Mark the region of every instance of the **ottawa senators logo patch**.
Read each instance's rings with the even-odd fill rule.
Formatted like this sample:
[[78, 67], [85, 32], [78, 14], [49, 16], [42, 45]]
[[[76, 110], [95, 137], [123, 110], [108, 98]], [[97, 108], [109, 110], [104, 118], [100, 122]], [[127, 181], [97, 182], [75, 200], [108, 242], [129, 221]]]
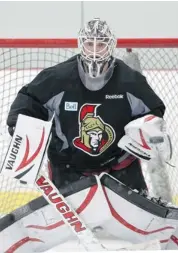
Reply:
[[90, 155], [91, 156], [98, 156], [102, 153], [114, 142], [115, 138], [115, 133], [113, 128], [108, 124], [103, 121], [97, 113], [97, 109], [100, 104], [85, 104], [80, 108], [79, 115], [79, 136], [73, 139], [73, 145], [77, 148]]

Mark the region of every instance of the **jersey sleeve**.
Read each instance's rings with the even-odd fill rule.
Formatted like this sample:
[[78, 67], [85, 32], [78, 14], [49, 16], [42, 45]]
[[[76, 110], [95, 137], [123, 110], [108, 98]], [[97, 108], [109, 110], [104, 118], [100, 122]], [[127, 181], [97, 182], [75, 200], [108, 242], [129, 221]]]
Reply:
[[134, 82], [135, 83], [129, 84], [128, 92], [126, 92], [128, 100], [130, 104], [133, 118], [137, 117], [142, 116], [149, 113], [161, 117], [164, 115], [165, 110], [165, 106], [163, 102], [160, 98], [153, 90], [148, 83], [145, 77], [141, 74], [137, 72], [135, 72], [135, 77]]
[[21, 114], [37, 118], [44, 120], [48, 120], [48, 110], [42, 105], [45, 103], [45, 99], [49, 96], [48, 87], [54, 83], [55, 79], [54, 72], [53, 70], [49, 68], [42, 71], [36, 76], [32, 82], [22, 87], [18, 93], [10, 108], [10, 110], [7, 119], [7, 125], [11, 127], [15, 126], [17, 119], [18, 115]]

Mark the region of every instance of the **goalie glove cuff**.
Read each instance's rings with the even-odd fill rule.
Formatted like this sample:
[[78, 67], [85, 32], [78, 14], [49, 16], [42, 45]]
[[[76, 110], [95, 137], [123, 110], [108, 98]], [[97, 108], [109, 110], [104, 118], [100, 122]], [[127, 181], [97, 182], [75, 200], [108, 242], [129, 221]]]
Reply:
[[130, 122], [130, 123], [125, 126], [125, 131], [126, 135], [122, 137], [118, 144], [119, 147], [123, 149], [141, 159], [145, 160], [149, 160], [153, 158], [161, 162], [166, 162], [170, 160], [172, 155], [172, 150], [170, 138], [166, 131], [165, 122], [163, 119], [153, 115], [147, 115], [143, 117]]

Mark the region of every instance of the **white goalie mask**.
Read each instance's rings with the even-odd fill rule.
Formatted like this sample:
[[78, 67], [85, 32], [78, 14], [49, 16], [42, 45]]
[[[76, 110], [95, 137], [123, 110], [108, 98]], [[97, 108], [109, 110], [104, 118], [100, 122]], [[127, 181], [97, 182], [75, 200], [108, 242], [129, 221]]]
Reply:
[[[114, 70], [110, 68], [111, 64], [114, 69], [114, 63], [113, 65], [114, 59], [113, 54], [116, 47], [116, 39], [114, 35], [105, 21], [101, 21], [100, 19], [93, 19], [86, 24], [83, 29], [80, 30], [78, 38], [78, 46], [80, 50], [80, 56], [78, 60], [79, 66], [79, 73], [83, 83], [86, 85], [86, 83], [94, 81], [95, 84], [98, 83], [98, 86], [101, 86], [108, 81], [107, 79], [111, 77], [113, 71]], [[112, 72], [110, 74], [106, 72]], [[104, 77], [107, 76], [107, 78]]]

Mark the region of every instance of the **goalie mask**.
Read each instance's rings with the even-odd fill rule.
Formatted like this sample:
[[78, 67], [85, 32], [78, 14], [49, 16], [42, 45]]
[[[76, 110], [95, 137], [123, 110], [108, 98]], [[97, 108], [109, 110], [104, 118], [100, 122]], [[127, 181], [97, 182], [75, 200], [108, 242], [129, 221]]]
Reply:
[[105, 21], [101, 21], [100, 19], [93, 19], [86, 24], [83, 29], [80, 30], [78, 38], [78, 44], [80, 51], [80, 55], [78, 58], [78, 68], [80, 77], [83, 83], [88, 89], [93, 90], [97, 90], [103, 87], [108, 81], [112, 75], [114, 67], [114, 59], [113, 54], [116, 47], [116, 39]]

